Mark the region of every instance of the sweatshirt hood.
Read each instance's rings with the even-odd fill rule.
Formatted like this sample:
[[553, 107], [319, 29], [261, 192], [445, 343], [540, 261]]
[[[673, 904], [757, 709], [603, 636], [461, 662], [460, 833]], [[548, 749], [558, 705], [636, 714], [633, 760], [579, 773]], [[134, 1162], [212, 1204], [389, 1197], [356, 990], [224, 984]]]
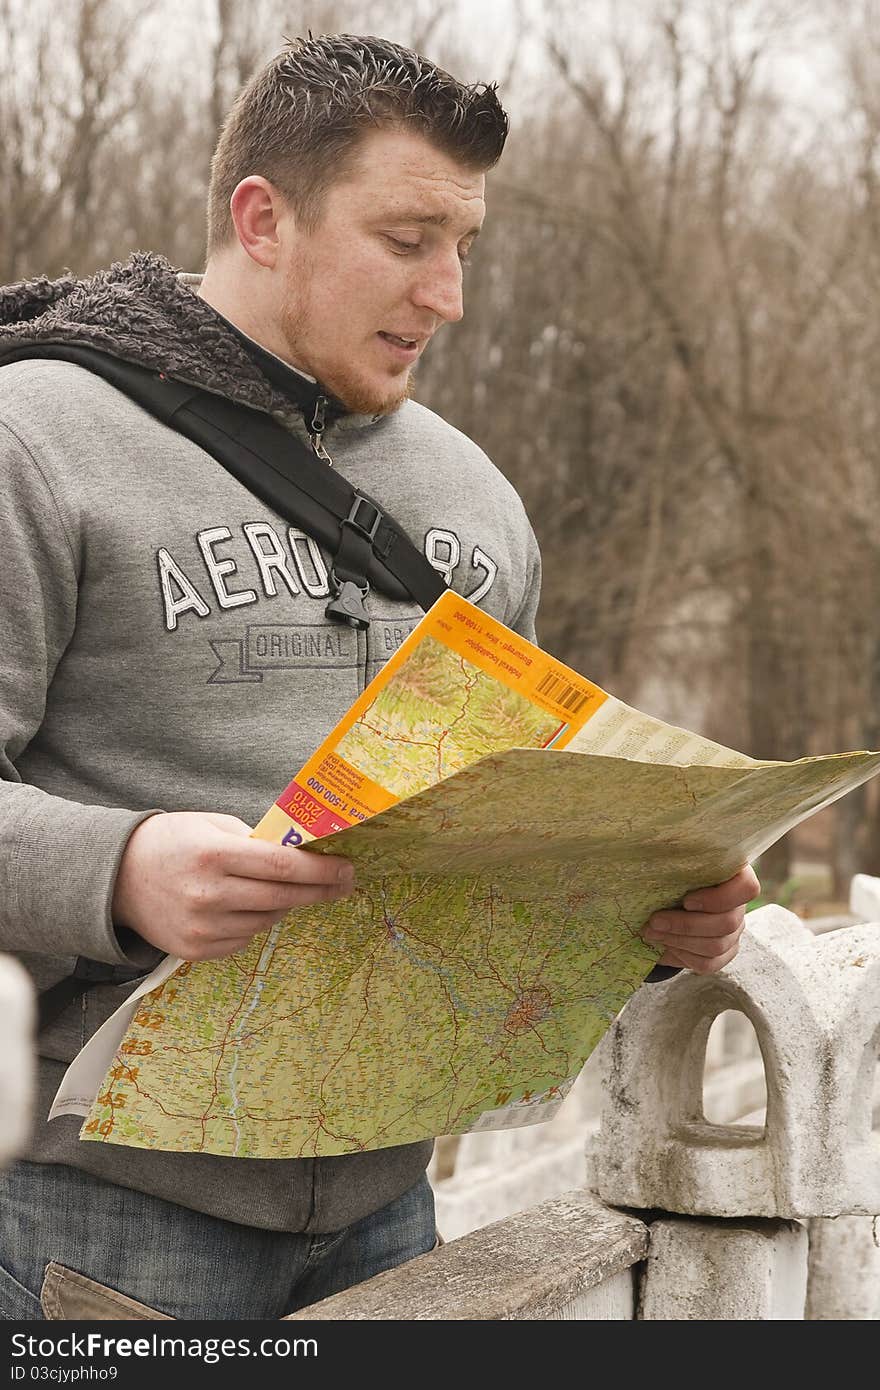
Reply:
[[0, 288], [0, 365], [10, 353], [52, 342], [90, 347], [133, 364], [160, 371], [184, 383], [207, 389], [239, 404], [269, 413], [289, 425], [300, 416], [311, 420], [317, 398], [324, 395], [330, 403], [326, 418], [349, 427], [371, 423], [371, 417], [345, 414], [344, 408], [320, 385], [273, 358], [280, 369], [268, 375], [259, 362], [270, 355], [239, 332], [194, 291], [163, 256], [137, 251], [127, 260], [82, 279], [67, 274], [55, 280], [39, 277]]

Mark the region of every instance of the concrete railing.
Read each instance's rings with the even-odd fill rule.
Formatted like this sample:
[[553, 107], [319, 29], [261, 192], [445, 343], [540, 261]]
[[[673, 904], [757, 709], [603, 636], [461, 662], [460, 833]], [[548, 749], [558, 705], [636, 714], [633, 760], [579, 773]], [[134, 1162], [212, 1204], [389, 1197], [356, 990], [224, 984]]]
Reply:
[[335, 1319], [458, 1320], [487, 1320], [633, 1319], [636, 1294], [634, 1272], [648, 1251], [648, 1231], [643, 1221], [610, 1209], [582, 1189], [553, 1199], [531, 1210], [473, 1232], [422, 1257], [294, 1314], [289, 1320]]
[[0, 956], [0, 1164], [23, 1152], [31, 1123], [35, 1087], [35, 1051], [33, 1043], [34, 1011], [34, 996], [30, 979], [22, 967], [12, 957]]

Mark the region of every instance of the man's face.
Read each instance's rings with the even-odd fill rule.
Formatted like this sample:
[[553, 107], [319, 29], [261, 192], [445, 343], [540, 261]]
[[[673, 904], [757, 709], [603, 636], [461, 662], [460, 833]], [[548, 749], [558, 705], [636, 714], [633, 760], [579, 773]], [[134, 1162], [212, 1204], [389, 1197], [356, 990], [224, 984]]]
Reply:
[[462, 318], [462, 264], [484, 219], [484, 174], [471, 172], [419, 135], [382, 129], [363, 137], [353, 170], [326, 192], [316, 228], [306, 232], [290, 212], [283, 215], [283, 301], [280, 306], [280, 327], [289, 360], [318, 379], [353, 412], [373, 414], [393, 412], [407, 396], [411, 371], [438, 326]]

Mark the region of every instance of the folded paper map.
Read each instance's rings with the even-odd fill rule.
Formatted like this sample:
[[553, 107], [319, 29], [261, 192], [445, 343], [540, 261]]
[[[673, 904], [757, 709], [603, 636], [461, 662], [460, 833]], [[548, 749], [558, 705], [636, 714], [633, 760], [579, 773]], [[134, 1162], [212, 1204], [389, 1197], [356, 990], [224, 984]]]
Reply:
[[442, 596], [256, 827], [256, 836], [350, 858], [356, 867], [356, 892], [343, 902], [295, 911], [236, 956], [192, 964], [168, 958], [89, 1042], [65, 1075], [50, 1115], [84, 1114], [82, 1139], [141, 1147], [265, 1158], [309, 1157], [365, 1150], [446, 1134], [531, 1123], [554, 1115], [593, 1048], [659, 957], [638, 935], [652, 911], [677, 904], [688, 890], [723, 881], [800, 821], [880, 771], [880, 753], [855, 752], [783, 762], [759, 762], [628, 707], [450, 591]]

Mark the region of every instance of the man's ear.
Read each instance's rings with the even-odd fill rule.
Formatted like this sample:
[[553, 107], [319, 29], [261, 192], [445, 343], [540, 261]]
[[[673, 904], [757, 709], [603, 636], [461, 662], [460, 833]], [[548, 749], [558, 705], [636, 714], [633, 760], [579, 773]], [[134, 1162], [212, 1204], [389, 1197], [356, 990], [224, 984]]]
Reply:
[[260, 266], [269, 269], [275, 268], [279, 255], [281, 242], [279, 224], [286, 210], [285, 201], [277, 188], [261, 175], [251, 175], [240, 182], [234, 190], [230, 200], [230, 211], [239, 242], [249, 257]]

